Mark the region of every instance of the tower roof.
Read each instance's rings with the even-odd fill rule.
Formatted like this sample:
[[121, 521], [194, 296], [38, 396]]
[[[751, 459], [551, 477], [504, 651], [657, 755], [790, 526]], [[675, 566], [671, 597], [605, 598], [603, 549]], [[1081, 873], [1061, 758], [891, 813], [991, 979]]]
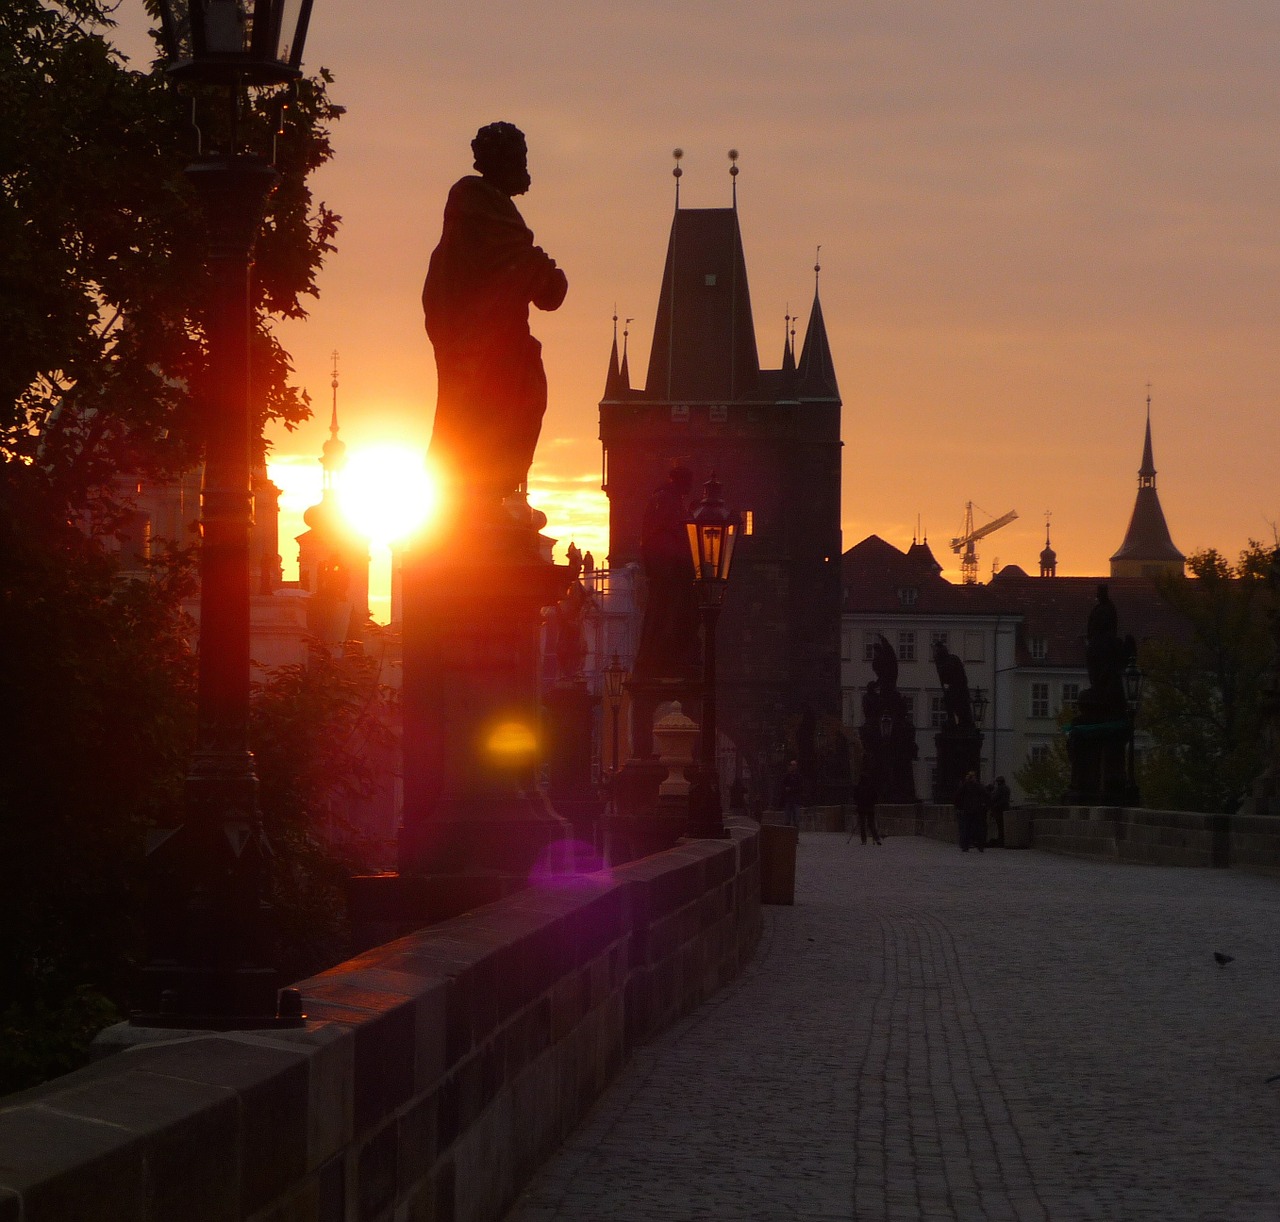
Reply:
[[617, 330], [617, 314], [613, 319], [613, 339], [611, 352], [603, 397], [605, 401], [623, 398], [623, 391], [630, 388], [623, 379], [619, 357]]
[[1153, 455], [1149, 399], [1142, 463], [1139, 471], [1137, 496], [1125, 536], [1119, 548], [1111, 557], [1113, 567], [1117, 561], [1133, 564], [1151, 564], [1176, 565], [1180, 569], [1186, 559], [1173, 543], [1157, 493]]
[[839, 400], [840, 396], [824, 321], [816, 277], [819, 268], [815, 265], [815, 294], [798, 369], [800, 399], [832, 399]]
[[653, 336], [644, 395], [649, 400], [732, 401], [750, 398], [757, 387], [760, 372], [744, 257], [736, 209], [677, 209], [673, 218]]

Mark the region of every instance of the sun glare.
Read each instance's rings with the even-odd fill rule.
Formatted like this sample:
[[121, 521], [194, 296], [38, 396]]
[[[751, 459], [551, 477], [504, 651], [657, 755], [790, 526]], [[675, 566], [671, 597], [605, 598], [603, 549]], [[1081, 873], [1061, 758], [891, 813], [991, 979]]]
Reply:
[[425, 465], [425, 456], [419, 449], [388, 443], [351, 450], [346, 464], [337, 481], [339, 499], [347, 520], [377, 548], [405, 539], [423, 525], [435, 508], [436, 490]]

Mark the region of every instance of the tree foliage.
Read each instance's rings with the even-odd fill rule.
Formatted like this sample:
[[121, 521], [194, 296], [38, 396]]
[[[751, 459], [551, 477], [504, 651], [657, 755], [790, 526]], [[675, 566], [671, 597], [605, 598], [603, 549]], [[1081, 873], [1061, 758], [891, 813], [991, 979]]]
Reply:
[[1188, 565], [1193, 581], [1173, 577], [1158, 582], [1162, 595], [1183, 614], [1191, 629], [1188, 642], [1145, 641], [1140, 659], [1146, 678], [1139, 726], [1151, 740], [1139, 775], [1144, 804], [1151, 808], [1221, 812], [1234, 810], [1264, 765], [1261, 747], [1263, 683], [1271, 658], [1267, 611], [1274, 608], [1275, 595], [1266, 582], [1272, 552], [1252, 539], [1234, 564], [1212, 548], [1189, 556]]
[[[182, 170], [197, 156], [195, 119], [205, 127], [205, 153], [220, 139], [227, 119], [208, 92], [182, 95], [157, 71], [133, 71], [107, 41], [110, 6], [99, 0], [7, 0], [0, 14], [0, 181], [0, 240], [6, 253], [0, 284], [0, 457], [35, 464], [67, 504], [80, 511], [116, 470], [181, 469], [197, 459], [200, 414], [207, 389], [203, 279], [203, 235]], [[258, 416], [293, 424], [308, 415], [304, 398], [289, 382], [290, 360], [270, 331], [270, 317], [302, 317], [324, 255], [332, 250], [338, 217], [311, 197], [307, 176], [332, 155], [327, 130], [341, 112], [327, 97], [328, 76], [300, 82], [275, 153], [283, 181], [271, 199], [257, 254], [253, 385]], [[270, 148], [281, 99], [260, 96], [241, 120], [254, 146]]]
[[395, 744], [391, 727], [394, 714], [390, 690], [380, 683], [376, 660], [361, 653], [346, 653], [336, 657], [317, 647], [306, 664], [278, 667], [254, 687], [251, 726], [264, 827], [276, 852], [273, 897], [285, 959], [278, 966], [292, 980], [335, 963], [346, 944], [345, 880], [362, 862], [361, 833], [342, 818], [350, 800], [371, 798], [380, 784], [370, 761], [388, 753]]
[[1071, 775], [1071, 765], [1067, 750], [1066, 728], [1071, 722], [1074, 713], [1065, 707], [1059, 712], [1057, 720], [1060, 732], [1052, 741], [1047, 752], [1037, 760], [1029, 758], [1013, 772], [1016, 781], [1030, 803], [1053, 806], [1060, 805], [1069, 787]]
[[[63, 1069], [123, 993], [123, 979], [136, 946], [135, 905], [145, 829], [174, 816], [193, 735], [193, 659], [181, 600], [192, 584], [188, 559], [178, 554], [156, 561], [149, 581], [123, 581], [112, 555], [122, 490], [139, 476], [177, 472], [197, 462], [208, 387], [202, 229], [182, 169], [197, 157], [193, 113], [204, 131], [206, 153], [226, 139], [228, 116], [207, 93], [176, 90], [159, 72], [133, 69], [108, 42], [113, 5], [103, 0], [6, 0], [0, 7], [0, 499], [0, 662], [10, 714], [0, 753], [0, 1058], [0, 1091]], [[303, 316], [339, 218], [310, 194], [308, 176], [331, 156], [328, 129], [341, 112], [327, 97], [328, 75], [299, 82], [275, 150], [282, 181], [272, 198], [257, 250], [253, 380], [256, 415], [291, 425], [309, 413], [304, 396], [290, 384], [290, 360], [271, 332], [272, 318]], [[270, 153], [280, 100], [260, 96], [238, 120], [255, 147]]]

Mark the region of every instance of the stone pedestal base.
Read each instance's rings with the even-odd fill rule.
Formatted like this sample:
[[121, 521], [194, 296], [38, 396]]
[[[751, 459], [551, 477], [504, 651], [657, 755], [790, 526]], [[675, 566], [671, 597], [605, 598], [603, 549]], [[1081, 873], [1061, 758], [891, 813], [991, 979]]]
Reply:
[[977, 730], [945, 729], [934, 736], [937, 754], [937, 782], [933, 797], [935, 802], [945, 804], [952, 803], [956, 792], [970, 770], [980, 776], [983, 735]]
[[1129, 723], [1119, 720], [1077, 720], [1068, 731], [1068, 754], [1071, 765], [1071, 778], [1069, 788], [1063, 799], [1063, 804], [1083, 806], [1135, 806], [1139, 804], [1139, 795], [1128, 774], [1127, 755], [1131, 733]]
[[404, 819], [398, 847], [398, 874], [354, 879], [351, 891], [353, 923], [363, 930], [393, 923], [400, 932], [456, 914], [522, 888], [537, 877], [573, 870], [572, 828], [537, 787], [536, 775], [544, 747], [537, 686], [538, 639], [541, 609], [558, 601], [568, 584], [568, 569], [541, 558], [538, 529], [545, 519], [525, 509], [514, 515], [502, 506], [474, 503], [458, 507], [404, 558], [402, 572], [404, 612]]
[[668, 768], [655, 757], [645, 759], [629, 759], [615, 777], [613, 787], [613, 810], [605, 819], [606, 861], [611, 865], [618, 865], [671, 847], [686, 832], [688, 816], [687, 797], [660, 799], [659, 788], [667, 776]]

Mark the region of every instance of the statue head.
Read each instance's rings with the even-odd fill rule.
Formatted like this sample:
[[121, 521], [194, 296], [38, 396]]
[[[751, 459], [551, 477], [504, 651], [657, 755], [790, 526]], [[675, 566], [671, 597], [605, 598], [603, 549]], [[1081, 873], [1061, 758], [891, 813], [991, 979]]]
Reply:
[[531, 182], [527, 167], [527, 146], [524, 134], [513, 124], [500, 121], [481, 127], [471, 143], [474, 157], [474, 168], [488, 181], [509, 196], [521, 195], [529, 189]]

